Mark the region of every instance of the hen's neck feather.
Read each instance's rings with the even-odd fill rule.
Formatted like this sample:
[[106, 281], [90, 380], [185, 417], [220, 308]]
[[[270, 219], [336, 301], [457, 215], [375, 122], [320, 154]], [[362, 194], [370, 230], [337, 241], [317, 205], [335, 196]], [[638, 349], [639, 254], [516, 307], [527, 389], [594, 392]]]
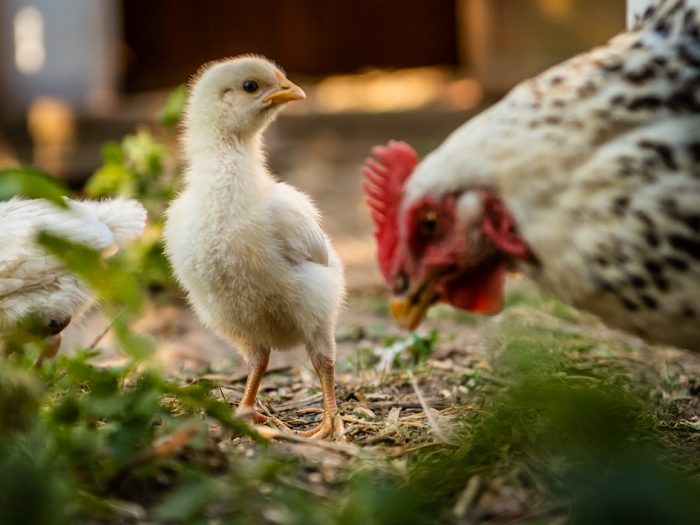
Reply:
[[[697, 108], [678, 107], [699, 94], [697, 81], [700, 44], [688, 29], [687, 17], [698, 29], [697, 12], [690, 13], [700, 0], [667, 0], [660, 3], [654, 16], [644, 22], [638, 30], [620, 35], [605, 45], [571, 59], [519, 85], [500, 102], [453, 132], [440, 147], [425, 158], [407, 183], [405, 200], [409, 203], [427, 194], [443, 194], [471, 187], [487, 187], [495, 189], [509, 205], [541, 206], [554, 199], [562, 187], [572, 184], [572, 173], [585, 163], [605, 145], [611, 145], [628, 134], [682, 114], [697, 113]], [[688, 60], [697, 61], [693, 67]]]

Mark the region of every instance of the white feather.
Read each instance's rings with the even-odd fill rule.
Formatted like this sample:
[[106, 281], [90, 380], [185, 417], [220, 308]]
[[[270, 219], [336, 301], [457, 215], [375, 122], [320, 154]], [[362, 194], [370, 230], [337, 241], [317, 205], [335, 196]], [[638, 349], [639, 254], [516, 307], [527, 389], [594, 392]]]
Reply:
[[32, 313], [44, 320], [64, 321], [78, 316], [93, 302], [85, 284], [65, 269], [58, 260], [46, 253], [34, 240], [40, 231], [46, 231], [106, 253], [113, 253], [128, 241], [140, 235], [145, 225], [146, 211], [137, 201], [123, 199], [116, 199], [101, 201], [67, 201], [68, 208], [64, 209], [42, 200], [13, 199], [0, 203], [0, 330], [5, 330]]

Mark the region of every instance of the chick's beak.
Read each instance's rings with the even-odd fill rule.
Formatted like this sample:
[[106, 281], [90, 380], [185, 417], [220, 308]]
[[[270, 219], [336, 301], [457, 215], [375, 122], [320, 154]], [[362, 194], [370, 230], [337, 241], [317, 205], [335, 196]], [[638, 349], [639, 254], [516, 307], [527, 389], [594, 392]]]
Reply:
[[300, 87], [286, 79], [284, 79], [279, 85], [278, 89], [274, 90], [265, 97], [264, 102], [268, 104], [278, 104], [298, 100], [306, 99], [306, 94]]
[[403, 328], [410, 330], [415, 329], [420, 323], [431, 306], [438, 300], [439, 296], [433, 289], [431, 285], [433, 280], [432, 276], [428, 275], [415, 284], [406, 294], [400, 295], [394, 295], [390, 300], [390, 309], [393, 317], [397, 324]]

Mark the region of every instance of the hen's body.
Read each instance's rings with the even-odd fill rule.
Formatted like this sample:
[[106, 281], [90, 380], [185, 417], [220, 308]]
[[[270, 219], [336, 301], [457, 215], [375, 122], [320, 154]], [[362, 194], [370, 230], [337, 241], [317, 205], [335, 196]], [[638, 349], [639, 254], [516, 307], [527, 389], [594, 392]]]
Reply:
[[140, 204], [134, 201], [118, 199], [99, 202], [83, 201], [68, 201], [68, 209], [64, 210], [45, 201], [16, 199], [0, 203], [0, 334], [32, 314], [36, 315], [49, 331], [64, 327], [71, 319], [80, 315], [92, 302], [92, 297], [84, 283], [68, 270], [56, 259], [45, 252], [35, 241], [36, 235], [43, 230], [101, 251], [107, 255], [115, 252], [128, 241], [140, 235], [144, 227], [146, 212]]
[[572, 304], [600, 315], [606, 322], [649, 339], [696, 349], [700, 347], [700, 51], [699, 0], [670, 0], [648, 11], [632, 32], [620, 35], [604, 46], [570, 60], [520, 85], [498, 104], [461, 127], [420, 164], [406, 186], [406, 206], [425, 194], [444, 194], [468, 188], [494, 189], [514, 218], [519, 232], [534, 256], [529, 262], [518, 265], [539, 284]]
[[646, 10], [634, 29], [611, 40], [608, 44], [578, 56], [520, 84], [500, 102], [459, 128], [409, 174], [416, 157], [404, 144], [377, 148], [378, 162], [369, 161], [364, 173], [369, 181], [368, 196], [378, 228], [382, 269], [395, 292], [393, 311], [402, 324], [415, 326], [431, 303], [440, 300], [471, 310], [496, 312], [502, 304], [502, 270], [510, 260], [543, 287], [576, 306], [600, 315], [607, 323], [651, 340], [700, 350], [700, 0], [665, 0]]

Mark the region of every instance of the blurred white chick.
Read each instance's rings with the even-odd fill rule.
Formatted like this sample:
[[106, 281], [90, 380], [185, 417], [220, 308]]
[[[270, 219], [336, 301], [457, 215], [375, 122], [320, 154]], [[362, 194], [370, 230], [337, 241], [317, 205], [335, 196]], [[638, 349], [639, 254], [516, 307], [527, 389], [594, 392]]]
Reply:
[[263, 146], [263, 133], [284, 103], [305, 98], [305, 92], [287, 79], [277, 65], [261, 57], [243, 56], [204, 67], [193, 80], [185, 118], [184, 148], [188, 165], [185, 188], [168, 210], [165, 232], [166, 250], [178, 280], [187, 291], [191, 302], [202, 321], [238, 348], [248, 362], [249, 374], [237, 414], [251, 415], [257, 424], [268, 419], [255, 411], [256, 394], [267, 366], [271, 349], [284, 350], [303, 344], [320, 379], [324, 405], [323, 419], [319, 427], [304, 434], [318, 439], [341, 434], [342, 428], [334, 393], [335, 327], [344, 296], [344, 279], [342, 265], [319, 224], [319, 214], [307, 196], [290, 185], [277, 181], [267, 168]]
[[91, 304], [93, 299], [86, 285], [34, 241], [37, 233], [43, 230], [101, 251], [106, 256], [110, 256], [143, 232], [147, 213], [138, 201], [124, 199], [98, 201], [67, 201], [68, 209], [63, 209], [43, 200], [14, 198], [0, 203], [0, 339], [17, 330], [17, 325], [32, 316], [38, 321], [40, 335], [52, 337], [45, 355], [53, 356], [60, 346], [60, 332], [74, 319], [80, 316]]

